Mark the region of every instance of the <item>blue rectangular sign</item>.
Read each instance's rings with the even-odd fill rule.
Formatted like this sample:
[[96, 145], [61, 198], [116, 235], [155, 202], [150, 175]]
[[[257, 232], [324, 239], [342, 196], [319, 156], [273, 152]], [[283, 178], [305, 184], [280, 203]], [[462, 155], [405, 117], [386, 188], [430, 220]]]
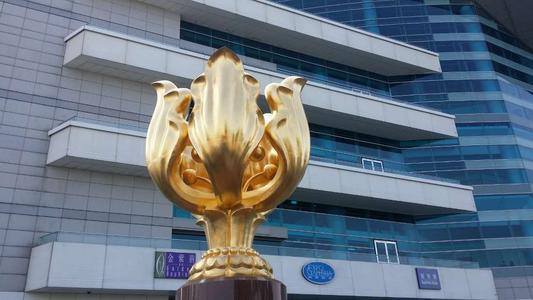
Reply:
[[419, 289], [440, 290], [441, 288], [440, 280], [439, 276], [438, 271], [437, 269], [423, 268], [416, 268], [416, 270], [418, 285]]
[[157, 278], [188, 279], [189, 271], [196, 261], [196, 254], [194, 253], [163, 252], [156, 251], [155, 256], [155, 262], [154, 277]]

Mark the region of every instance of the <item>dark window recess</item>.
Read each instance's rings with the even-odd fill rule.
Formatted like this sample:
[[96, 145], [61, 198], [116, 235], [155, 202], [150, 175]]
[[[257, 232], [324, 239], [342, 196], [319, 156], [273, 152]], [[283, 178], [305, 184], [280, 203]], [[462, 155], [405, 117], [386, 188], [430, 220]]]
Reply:
[[280, 208], [313, 212], [325, 213], [339, 215], [372, 219], [391, 221], [407, 223], [415, 223], [413, 216], [392, 213], [373, 211], [368, 210], [344, 207], [322, 204], [303, 202], [289, 199], [282, 203], [279, 207]]

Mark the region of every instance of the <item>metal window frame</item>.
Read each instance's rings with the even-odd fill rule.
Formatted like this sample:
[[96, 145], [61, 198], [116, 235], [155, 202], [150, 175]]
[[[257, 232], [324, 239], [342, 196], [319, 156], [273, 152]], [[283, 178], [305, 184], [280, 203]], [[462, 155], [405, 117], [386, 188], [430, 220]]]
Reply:
[[[372, 168], [371, 170], [380, 172], [384, 172], [384, 168], [383, 165], [384, 165], [382, 160], [378, 160], [369, 158], [362, 157], [361, 159], [361, 163], [364, 169], [367, 169], [364, 167], [364, 163], [366, 162], [370, 162]], [[375, 164], [379, 164], [381, 166], [381, 170], [376, 170]]]
[[[374, 242], [374, 246], [377, 264], [378, 263], [400, 264], [399, 258], [399, 254], [398, 250], [397, 243], [396, 241], [386, 240], [381, 240], [375, 239]], [[385, 246], [385, 253], [387, 261], [380, 261], [380, 256], [378, 252], [378, 248], [377, 245], [379, 244], [384, 244]], [[389, 256], [389, 251], [387, 245], [394, 245], [394, 248], [396, 252], [395, 259], [395, 261], [391, 261], [391, 256]]]

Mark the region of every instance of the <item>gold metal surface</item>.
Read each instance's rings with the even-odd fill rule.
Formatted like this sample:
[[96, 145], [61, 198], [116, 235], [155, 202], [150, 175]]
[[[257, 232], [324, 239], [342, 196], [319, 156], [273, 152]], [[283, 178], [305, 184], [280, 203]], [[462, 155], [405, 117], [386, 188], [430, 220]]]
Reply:
[[[265, 89], [265, 96], [271, 112], [264, 114], [257, 105], [259, 82], [252, 76], [246, 73], [239, 58], [229, 49], [221, 48], [210, 57], [204, 72], [192, 82], [190, 89], [178, 88], [168, 80], [152, 83], [157, 95], [157, 102], [148, 130], [146, 144], [146, 158], [149, 174], [165, 196], [175, 204], [191, 212], [205, 230], [209, 249], [192, 268], [189, 275], [189, 281], [220, 277], [247, 276], [272, 277], [272, 267], [251, 247], [256, 228], [277, 205], [290, 196], [303, 176], [309, 159], [310, 145], [309, 129], [300, 96], [305, 80], [299, 77], [289, 77], [278, 84], [269, 84]], [[188, 114], [190, 105], [193, 105], [192, 113]]]

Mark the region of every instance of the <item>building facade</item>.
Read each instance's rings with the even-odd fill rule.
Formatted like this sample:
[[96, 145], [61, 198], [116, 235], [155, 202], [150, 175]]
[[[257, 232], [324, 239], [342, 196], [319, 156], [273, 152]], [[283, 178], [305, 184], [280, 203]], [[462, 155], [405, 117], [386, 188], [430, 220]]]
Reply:
[[[532, 193], [533, 59], [529, 46], [498, 24], [491, 9], [480, 2], [456, 0], [290, 0], [189, 1], [181, 0], [4, 0], [0, 4], [0, 299], [171, 299], [173, 291], [185, 281], [174, 274], [159, 274], [158, 253], [185, 253], [199, 255], [206, 247], [205, 238], [190, 216], [164, 199], [148, 177], [144, 160], [144, 138], [156, 99], [149, 82], [166, 78], [185, 88], [203, 70], [206, 59], [215, 49], [226, 45], [240, 55], [248, 71], [264, 85], [297, 74], [309, 80], [302, 96], [312, 135], [311, 163], [296, 193], [272, 213], [258, 232], [254, 247], [272, 263], [275, 276], [288, 286], [289, 299], [497, 299], [533, 299], [532, 255], [530, 246]], [[330, 282], [318, 285], [303, 269], [308, 263], [323, 262], [335, 271]], [[262, 95], [258, 101], [264, 112], [268, 110]], [[437, 280], [424, 285], [424, 275]]]
[[[429, 76], [402, 76], [389, 79], [391, 95], [395, 98], [456, 115], [456, 121], [459, 137], [439, 144], [423, 142], [406, 145], [404, 161], [409, 171], [455, 179], [473, 187], [478, 213], [423, 220], [433, 243], [426, 251], [430, 256], [479, 262], [483, 268], [492, 268], [501, 299], [531, 299], [531, 280], [532, 248], [530, 242], [532, 184], [533, 179], [531, 142], [533, 123], [531, 105], [533, 98], [533, 61], [531, 37], [531, 25], [520, 11], [532, 8], [505, 1], [377, 1], [277, 1], [289, 6], [428, 49], [439, 53], [443, 73]], [[513, 27], [513, 22], [521, 27]]]

